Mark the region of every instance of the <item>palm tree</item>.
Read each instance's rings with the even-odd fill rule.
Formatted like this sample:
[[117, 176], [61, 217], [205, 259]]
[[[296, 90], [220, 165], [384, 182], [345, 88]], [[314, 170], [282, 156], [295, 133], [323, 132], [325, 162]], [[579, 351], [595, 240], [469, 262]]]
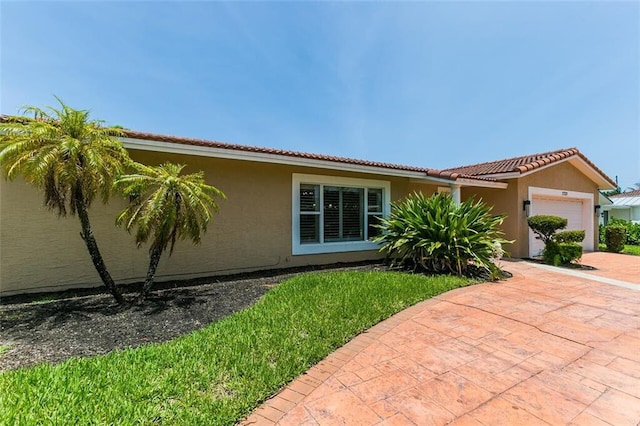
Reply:
[[640, 180], [633, 185], [627, 188], [627, 191], [633, 191], [640, 190]]
[[146, 278], [137, 301], [142, 302], [151, 291], [158, 264], [163, 252], [169, 247], [171, 256], [177, 239], [189, 239], [195, 244], [199, 244], [213, 213], [219, 209], [214, 197], [226, 198], [223, 192], [212, 186], [205, 184], [203, 172], [186, 175], [180, 175], [185, 166], [169, 163], [154, 167], [136, 164], [137, 173], [122, 176], [116, 180], [115, 184], [131, 201], [130, 205], [121, 212], [115, 222], [130, 232], [136, 227], [135, 239], [138, 246], [151, 240], [149, 251], [149, 265]]
[[86, 245], [93, 263], [104, 285], [120, 305], [124, 300], [107, 269], [92, 231], [88, 211], [97, 195], [106, 203], [111, 193], [114, 179], [131, 160], [121, 143], [113, 137], [123, 135], [121, 130], [105, 126], [103, 121], [89, 119], [89, 111], [72, 109], [56, 97], [60, 108], [48, 107], [44, 110], [30, 105], [23, 109], [24, 117], [5, 117], [0, 126], [0, 164], [10, 181], [20, 175], [27, 182], [44, 191], [44, 203], [48, 208], [57, 212], [59, 216], [77, 215], [81, 225], [81, 236]]

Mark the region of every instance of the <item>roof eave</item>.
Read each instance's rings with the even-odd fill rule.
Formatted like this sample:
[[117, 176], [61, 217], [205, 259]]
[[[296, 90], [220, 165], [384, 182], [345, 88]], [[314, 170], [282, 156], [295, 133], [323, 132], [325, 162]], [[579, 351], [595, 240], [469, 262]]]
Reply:
[[573, 155], [568, 157], [551, 162], [542, 166], [536, 167], [523, 172], [519, 171], [513, 171], [482, 175], [483, 177], [501, 180], [518, 178], [527, 176], [557, 165], [567, 161], [577, 168], [597, 185], [599, 190], [608, 190], [615, 189], [615, 184], [606, 176], [595, 169], [579, 155]]
[[[391, 176], [423, 179], [427, 178], [424, 172], [356, 164], [318, 159], [306, 158], [260, 152], [246, 151], [233, 149], [166, 142], [146, 139], [125, 138], [120, 138], [126, 148], [131, 149], [208, 157], [221, 158], [235, 160], [280, 164], [328, 169]], [[441, 178], [442, 180], [451, 183], [452, 179]]]
[[508, 187], [508, 183], [504, 182], [492, 181], [475, 179], [467, 178], [458, 178], [455, 183], [459, 184], [462, 186], [479, 187], [488, 188], [505, 189]]
[[509, 186], [507, 183], [501, 182], [477, 179], [457, 177], [456, 179], [449, 179], [426, 176], [416, 178], [411, 178], [409, 182], [420, 184], [429, 183], [444, 184], [452, 186], [471, 187], [481, 187], [490, 188], [505, 189]]

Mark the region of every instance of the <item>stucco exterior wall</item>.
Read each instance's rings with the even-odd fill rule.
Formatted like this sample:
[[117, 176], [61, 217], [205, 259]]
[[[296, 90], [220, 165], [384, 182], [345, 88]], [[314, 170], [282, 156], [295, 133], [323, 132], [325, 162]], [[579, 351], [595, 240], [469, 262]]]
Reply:
[[515, 240], [513, 244], [508, 244], [503, 247], [511, 257], [521, 257], [519, 239], [519, 230], [522, 226], [522, 222], [524, 218], [524, 213], [521, 208], [521, 202], [519, 204], [515, 201], [519, 198], [518, 190], [518, 186], [514, 179], [505, 181], [508, 185], [506, 189], [481, 188], [467, 187], [461, 189], [461, 200], [464, 201], [470, 198], [477, 200], [481, 200], [488, 205], [493, 206], [491, 214], [502, 214], [506, 216], [501, 228], [505, 234], [504, 238], [508, 240]]
[[[221, 189], [227, 196], [227, 200], [219, 200], [220, 212], [215, 215], [200, 245], [194, 246], [188, 241], [179, 241], [172, 256], [164, 255], [160, 262], [157, 281], [259, 270], [366, 260], [381, 257], [377, 251], [292, 256], [292, 173], [301, 173], [391, 181], [391, 198], [396, 201], [415, 189], [433, 193], [435, 187], [413, 184], [406, 178], [394, 178], [371, 174], [343, 172], [312, 168], [142, 151], [130, 151], [131, 156], [137, 161], [152, 165], [168, 161], [187, 164], [186, 172], [204, 171], [207, 182]], [[20, 181], [10, 182], [1, 181], [0, 186], [0, 294], [59, 290], [77, 287], [88, 287], [101, 285], [79, 233], [80, 225], [76, 217], [59, 218], [42, 206], [42, 194]], [[106, 207], [96, 202], [89, 213], [97, 240], [111, 274], [118, 284], [144, 280], [147, 266], [147, 247], [136, 249], [132, 236], [114, 226], [116, 214], [125, 206], [125, 201], [115, 198]]]
[[[66, 288], [77, 286], [91, 286], [99, 280], [91, 262], [85, 245], [80, 236], [80, 225], [77, 217], [60, 217], [43, 206], [43, 195], [22, 181], [7, 182], [3, 179], [0, 185], [0, 294], [10, 294], [26, 289], [33, 291], [44, 291], [51, 290], [55, 287]], [[115, 228], [115, 215], [124, 205], [124, 201], [115, 199], [106, 206], [102, 206], [98, 200], [90, 213], [93, 230], [108, 268], [115, 277], [131, 277], [144, 275], [144, 253], [138, 251], [129, 236], [123, 231]]]

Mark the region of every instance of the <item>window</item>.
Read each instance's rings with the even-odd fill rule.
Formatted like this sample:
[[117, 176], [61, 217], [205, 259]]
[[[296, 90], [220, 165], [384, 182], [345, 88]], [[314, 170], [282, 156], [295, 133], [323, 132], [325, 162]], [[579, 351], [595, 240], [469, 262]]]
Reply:
[[380, 230], [374, 226], [379, 223], [381, 217], [388, 213], [390, 188], [389, 182], [363, 179], [354, 179], [326, 176], [293, 174], [293, 254], [308, 254], [368, 250], [375, 250], [379, 246], [369, 240], [379, 234]]

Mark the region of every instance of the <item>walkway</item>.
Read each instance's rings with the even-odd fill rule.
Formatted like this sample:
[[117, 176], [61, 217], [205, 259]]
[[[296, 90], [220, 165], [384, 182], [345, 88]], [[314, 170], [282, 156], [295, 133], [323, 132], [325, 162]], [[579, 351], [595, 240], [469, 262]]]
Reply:
[[[583, 263], [600, 268], [586, 275], [594, 279], [564, 274], [525, 262], [509, 262], [504, 265], [515, 277], [504, 282], [483, 284], [452, 291], [412, 307], [375, 326], [329, 356], [256, 410], [243, 424], [278, 425], [445, 425], [637, 425], [640, 421], [640, 275], [636, 272], [640, 266], [640, 258], [604, 253], [591, 253], [584, 256]], [[595, 281], [602, 277], [637, 284], [639, 289], [624, 288]]]

